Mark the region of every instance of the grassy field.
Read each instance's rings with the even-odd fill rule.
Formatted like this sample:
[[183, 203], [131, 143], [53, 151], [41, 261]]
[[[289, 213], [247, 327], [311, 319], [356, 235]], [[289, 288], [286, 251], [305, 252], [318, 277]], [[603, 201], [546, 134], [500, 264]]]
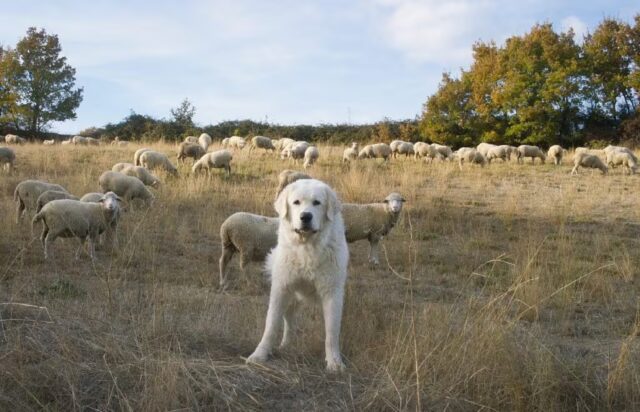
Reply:
[[[441, 162], [430, 164], [401, 159], [385, 164], [368, 159], [346, 167], [340, 163], [342, 147], [320, 147], [321, 159], [309, 173], [334, 187], [344, 202], [381, 201], [391, 190], [401, 192], [407, 200], [401, 221], [381, 246], [382, 267], [372, 269], [367, 262], [368, 243], [350, 244], [351, 255], [341, 339], [347, 370], [342, 376], [325, 374], [322, 319], [318, 307], [306, 307], [299, 312], [301, 330], [295, 343], [265, 366], [246, 366], [243, 359], [251, 353], [263, 333], [268, 291], [257, 264], [250, 266], [247, 277], [241, 277], [234, 257], [228, 293], [218, 293], [219, 226], [227, 216], [239, 210], [272, 216], [277, 173], [294, 166], [273, 157], [236, 152], [232, 176], [192, 177], [187, 166], [180, 166], [181, 177], [166, 180], [152, 209], [127, 212], [121, 221], [117, 254], [100, 248], [94, 265], [85, 253], [80, 261], [74, 261], [75, 243], [63, 239], [54, 242], [55, 258], [45, 263], [39, 239], [31, 236], [28, 220], [16, 226], [13, 190], [19, 181], [32, 177], [62, 184], [76, 195], [98, 190], [98, 176], [116, 162], [131, 161], [136, 147], [48, 147], [29, 145], [16, 147], [18, 171], [0, 175], [0, 410], [168, 410], [181, 409], [204, 410], [507, 410], [511, 411], [640, 410], [640, 314], [638, 264], [640, 260], [640, 179], [615, 169], [607, 176], [584, 170], [572, 177], [567, 159], [562, 167], [497, 162], [485, 168]], [[155, 144], [155, 148], [175, 156], [175, 146]]]

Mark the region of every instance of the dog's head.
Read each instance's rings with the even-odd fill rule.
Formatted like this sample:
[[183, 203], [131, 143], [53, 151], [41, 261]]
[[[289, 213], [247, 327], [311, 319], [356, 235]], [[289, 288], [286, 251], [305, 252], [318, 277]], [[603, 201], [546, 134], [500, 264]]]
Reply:
[[327, 185], [319, 180], [311, 179], [303, 179], [290, 184], [284, 188], [276, 200], [274, 206], [282, 222], [302, 238], [308, 238], [321, 231], [326, 227], [327, 223], [335, 220], [341, 209], [340, 204], [334, 191]]

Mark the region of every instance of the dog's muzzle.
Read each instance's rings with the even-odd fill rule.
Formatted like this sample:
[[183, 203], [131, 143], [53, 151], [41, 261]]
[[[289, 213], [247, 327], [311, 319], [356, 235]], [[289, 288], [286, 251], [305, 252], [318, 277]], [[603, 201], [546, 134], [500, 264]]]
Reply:
[[312, 234], [317, 232], [317, 230], [314, 230], [312, 222], [313, 218], [313, 214], [309, 212], [302, 212], [300, 215], [300, 227], [294, 230], [295, 232], [301, 235], [305, 235]]

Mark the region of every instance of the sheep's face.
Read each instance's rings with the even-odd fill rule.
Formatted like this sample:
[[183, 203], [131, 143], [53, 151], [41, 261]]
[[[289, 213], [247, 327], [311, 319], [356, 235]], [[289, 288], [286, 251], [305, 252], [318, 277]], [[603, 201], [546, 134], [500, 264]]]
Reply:
[[120, 206], [119, 202], [123, 200], [113, 192], [108, 192], [103, 195], [99, 201], [104, 209], [110, 212], [116, 211]]
[[400, 213], [402, 209], [405, 200], [400, 194], [396, 193], [392, 193], [386, 197], [384, 201], [388, 210], [393, 213]]

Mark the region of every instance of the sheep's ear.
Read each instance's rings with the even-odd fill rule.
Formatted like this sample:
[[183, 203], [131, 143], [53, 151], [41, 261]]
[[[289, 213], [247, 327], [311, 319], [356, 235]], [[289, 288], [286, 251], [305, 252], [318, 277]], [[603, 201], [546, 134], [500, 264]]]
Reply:
[[274, 204], [274, 207], [279, 216], [285, 220], [288, 216], [289, 206], [287, 201], [289, 189], [289, 185], [287, 185], [279, 194]]
[[334, 221], [336, 216], [341, 210], [341, 206], [334, 191], [328, 187], [324, 190], [326, 191], [326, 218], [330, 221]]
[[404, 203], [405, 201], [406, 203], [406, 199], [403, 197], [402, 196], [400, 200], [402, 200], [400, 201]]

